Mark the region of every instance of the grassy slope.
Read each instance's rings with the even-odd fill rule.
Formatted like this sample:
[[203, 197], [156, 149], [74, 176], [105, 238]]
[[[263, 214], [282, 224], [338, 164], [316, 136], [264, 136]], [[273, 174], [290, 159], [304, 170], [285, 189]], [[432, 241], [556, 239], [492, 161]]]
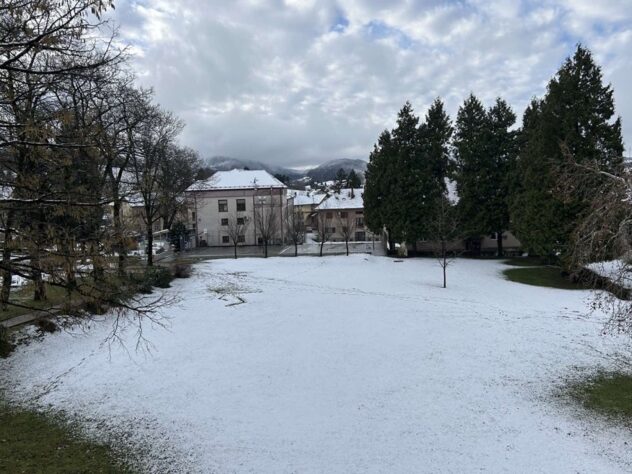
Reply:
[[618, 373], [618, 374], [603, 373], [584, 381], [573, 384], [570, 388], [570, 392], [571, 396], [580, 402], [586, 408], [632, 423], [632, 375]]
[[54, 473], [59, 472], [86, 473], [103, 473], [116, 472], [123, 473], [131, 471], [119, 462], [111, 448], [81, 439], [62, 421], [51, 416], [9, 406], [0, 399], [0, 472]]

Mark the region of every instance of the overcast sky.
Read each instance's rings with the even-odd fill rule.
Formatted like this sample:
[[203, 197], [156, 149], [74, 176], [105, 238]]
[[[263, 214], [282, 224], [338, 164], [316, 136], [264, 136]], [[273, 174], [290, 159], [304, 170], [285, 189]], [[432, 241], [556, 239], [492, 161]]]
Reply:
[[436, 96], [442, 97], [452, 118], [463, 100], [472, 91], [489, 106], [497, 95], [506, 99], [520, 117], [530, 98], [544, 93], [546, 83], [580, 41], [592, 50], [604, 72], [605, 81], [614, 86], [617, 112], [622, 117], [627, 154], [632, 143], [632, 9], [631, 0], [553, 0], [531, 1], [505, 0], [400, 1], [388, 0], [210, 0], [117, 0], [115, 16], [123, 42], [132, 45], [133, 63], [141, 84], [155, 87], [157, 101], [183, 118], [187, 125], [181, 142], [198, 150], [203, 157], [222, 155], [288, 166], [303, 166], [337, 158], [367, 158], [381, 130], [392, 128], [397, 112], [407, 99], [421, 116]]

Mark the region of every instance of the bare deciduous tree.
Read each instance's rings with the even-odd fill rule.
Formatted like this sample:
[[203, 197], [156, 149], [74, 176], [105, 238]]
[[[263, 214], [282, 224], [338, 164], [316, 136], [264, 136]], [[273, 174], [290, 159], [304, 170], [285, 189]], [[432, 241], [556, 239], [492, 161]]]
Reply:
[[305, 224], [303, 216], [300, 210], [292, 205], [292, 208], [287, 211], [285, 218], [286, 234], [288, 238], [294, 246], [296, 257], [298, 254], [298, 245], [303, 244], [305, 233]]
[[234, 248], [234, 258], [237, 259], [237, 248], [239, 244], [245, 242], [245, 235], [250, 222], [248, 217], [236, 211], [233, 215], [228, 218], [227, 232], [232, 244]]
[[329, 241], [333, 233], [333, 228], [331, 227], [332, 219], [327, 216], [330, 211], [321, 210], [317, 212], [316, 219], [316, 229], [318, 241], [320, 246], [319, 251], [320, 258], [323, 256], [323, 252], [324, 244]]
[[579, 279], [596, 289], [591, 305], [595, 309], [602, 310], [610, 315], [606, 329], [610, 332], [632, 335], [632, 175], [629, 170], [624, 169], [618, 174], [603, 171], [597, 163], [584, 162], [578, 163], [568, 150], [564, 150], [566, 161], [558, 170], [558, 190], [561, 197], [585, 194], [588, 189], [591, 194], [583, 196], [590, 204], [572, 235], [572, 252], [569, 267], [573, 269], [572, 278]]
[[348, 211], [336, 211], [336, 219], [339, 226], [339, 232], [345, 242], [346, 250], [346, 255], [349, 256], [349, 241], [353, 239], [355, 232], [356, 228], [355, 215]]
[[434, 244], [433, 252], [442, 269], [443, 283], [443, 288], [447, 288], [447, 268], [453, 262], [456, 255], [454, 249], [450, 249], [450, 244], [458, 235], [458, 225], [456, 216], [456, 212], [453, 205], [450, 201], [447, 196], [442, 196], [437, 199], [433, 215], [429, 217], [429, 235]]
[[272, 195], [268, 196], [258, 196], [255, 198], [254, 219], [258, 236], [261, 240], [264, 246], [264, 257], [268, 258], [268, 246], [277, 236], [280, 224], [279, 219], [279, 214], [274, 204], [274, 200]]

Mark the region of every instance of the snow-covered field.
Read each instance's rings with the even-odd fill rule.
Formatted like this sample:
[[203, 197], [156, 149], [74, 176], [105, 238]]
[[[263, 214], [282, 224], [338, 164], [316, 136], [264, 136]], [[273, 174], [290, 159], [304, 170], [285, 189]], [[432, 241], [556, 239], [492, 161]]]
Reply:
[[613, 356], [624, 350], [626, 341], [601, 335], [603, 316], [586, 314], [587, 292], [538, 288], [505, 281], [501, 273], [505, 266], [498, 262], [461, 260], [449, 269], [447, 290], [440, 288], [440, 269], [434, 260], [406, 260], [398, 264], [389, 258], [356, 256], [218, 260], [198, 265], [192, 279], [176, 281], [171, 291], [183, 298], [179, 306], [164, 310], [170, 318], [170, 329], [146, 328], [146, 335], [156, 347], [151, 354], [134, 352], [134, 334], [128, 334], [128, 352], [116, 345], [110, 351], [101, 344], [112, 325], [98, 322], [87, 333], [57, 333], [22, 348], [3, 364], [0, 382], [14, 399], [70, 412], [98, 437], [119, 432], [129, 434], [129, 443], [149, 447], [148, 468], [156, 472], [490, 472], [629, 472], [632, 468], [632, 434], [595, 418], [555, 395], [565, 379], [599, 367], [613, 368]]

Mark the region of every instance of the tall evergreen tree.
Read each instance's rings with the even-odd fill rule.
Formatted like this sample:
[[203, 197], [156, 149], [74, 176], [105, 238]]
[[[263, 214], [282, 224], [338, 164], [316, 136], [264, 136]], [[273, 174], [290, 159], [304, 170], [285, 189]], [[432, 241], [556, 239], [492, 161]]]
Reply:
[[419, 165], [419, 138], [418, 127], [419, 119], [415, 114], [411, 104], [407, 101], [399, 112], [396, 125], [391, 134], [395, 153], [394, 158], [396, 164], [393, 174], [389, 191], [391, 195], [391, 208], [389, 212], [389, 229], [395, 239], [401, 242], [414, 242], [417, 237], [418, 231], [416, 227], [418, 212], [418, 208], [416, 182], [414, 178], [418, 173]]
[[430, 236], [428, 228], [436, 199], [445, 189], [445, 181], [449, 166], [449, 141], [452, 131], [450, 120], [446, 113], [442, 102], [437, 98], [430, 108], [423, 124], [419, 127], [419, 119], [414, 113], [411, 104], [407, 102], [399, 112], [396, 126], [390, 133], [385, 130], [371, 155], [367, 170], [364, 197], [365, 215], [368, 226], [375, 232], [386, 226], [392, 239], [402, 242], [412, 242], [414, 246], [416, 241]]
[[465, 236], [474, 238], [478, 238], [484, 231], [481, 224], [482, 216], [482, 210], [485, 206], [485, 196], [479, 189], [481, 179], [486, 179], [485, 173], [489, 170], [487, 151], [488, 123], [486, 110], [478, 98], [471, 94], [464, 102], [458, 111], [455, 125], [454, 148], [454, 154], [456, 162], [456, 187], [459, 198], [458, 209], [460, 225]]
[[515, 161], [516, 145], [516, 133], [511, 130], [516, 118], [514, 113], [505, 101], [499, 98], [489, 110], [485, 111], [480, 101], [471, 95], [460, 109], [457, 121], [457, 137], [454, 144], [457, 161], [456, 179], [459, 196], [460, 221], [467, 236], [474, 238], [487, 234], [497, 234], [497, 252], [499, 256], [503, 254], [503, 246], [502, 233], [509, 228], [509, 210], [508, 205], [510, 185], [510, 171]]
[[570, 198], [562, 199], [556, 191], [556, 172], [565, 161], [565, 154], [570, 154], [577, 163], [593, 163], [603, 170], [616, 173], [620, 172], [623, 165], [623, 146], [620, 118], [613, 119], [615, 112], [612, 87], [604, 84], [600, 67], [595, 63], [589, 50], [579, 45], [572, 57], [566, 60], [554, 78], [549, 82], [546, 97], [539, 103], [535, 102], [526, 110], [521, 140], [523, 144], [517, 166], [519, 185], [512, 199], [511, 216], [516, 232], [524, 246], [533, 253], [554, 258], [560, 256], [563, 264], [570, 249], [570, 235], [586, 210], [591, 192], [598, 187], [598, 182], [593, 189], [585, 187]]
[[393, 142], [391, 134], [388, 130], [384, 130], [381, 134], [370, 155], [365, 176], [365, 184], [363, 196], [365, 224], [374, 233], [381, 234], [383, 227], [390, 228], [391, 220], [391, 209], [393, 198], [391, 191], [394, 185], [396, 163]]
[[451, 121], [445, 110], [443, 102], [437, 97], [426, 114], [424, 123], [419, 127], [419, 138], [421, 154], [415, 178], [418, 208], [416, 217], [418, 231], [416, 237], [420, 239], [429, 239], [433, 237], [430, 226], [437, 211], [437, 202], [447, 193], [447, 179], [451, 171], [450, 150], [450, 141], [453, 130]]
[[347, 177], [347, 186], [350, 188], [357, 188], [361, 187], [362, 184], [360, 178], [353, 168], [349, 173]]

